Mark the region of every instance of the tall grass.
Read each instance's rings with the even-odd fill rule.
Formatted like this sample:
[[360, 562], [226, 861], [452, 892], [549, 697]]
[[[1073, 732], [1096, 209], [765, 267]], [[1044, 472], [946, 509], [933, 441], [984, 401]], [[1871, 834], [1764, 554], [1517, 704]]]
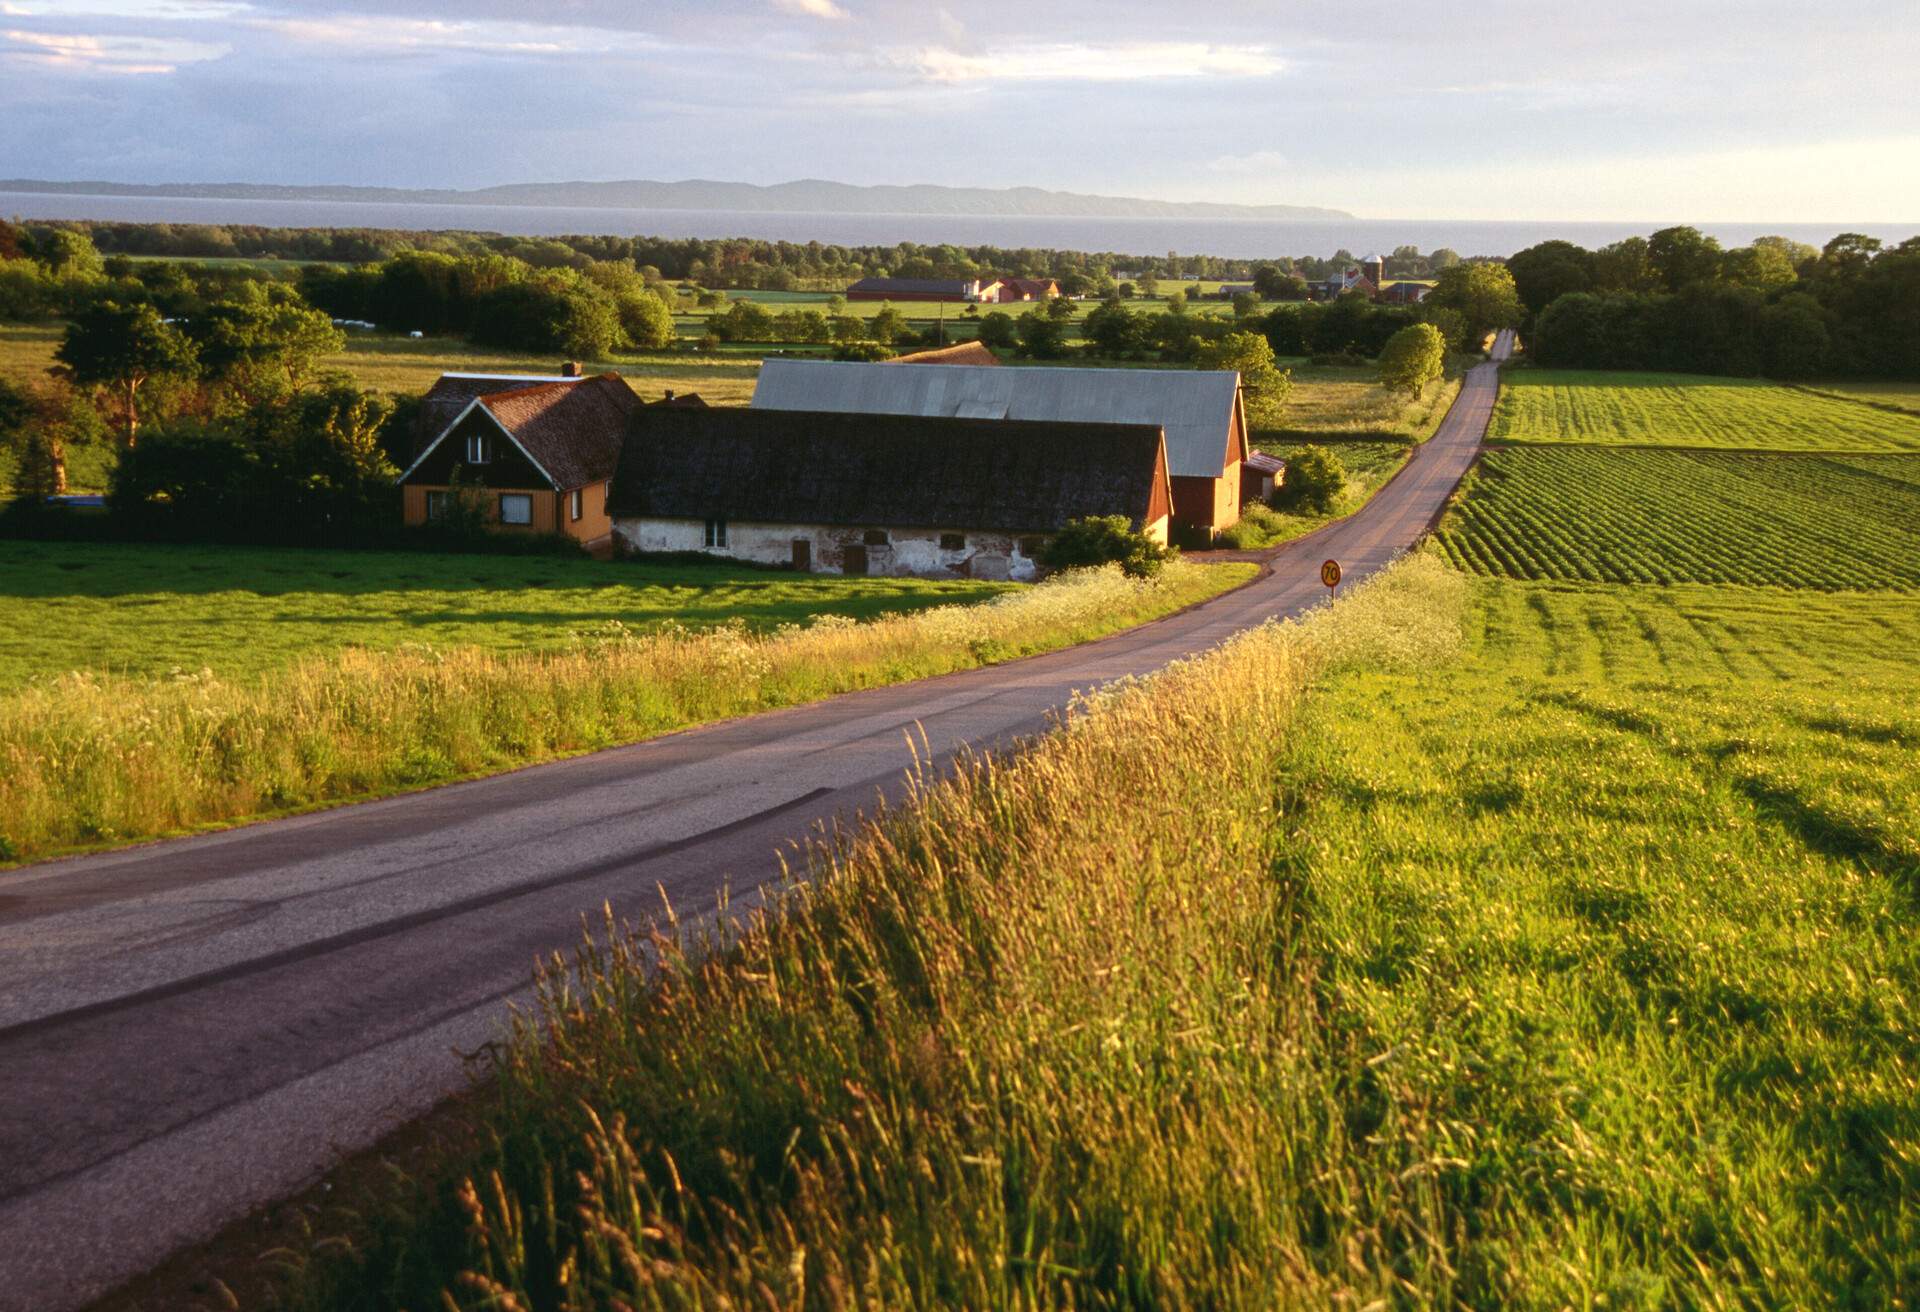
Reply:
[[1395, 1295], [1399, 1253], [1436, 1245], [1420, 1172], [1383, 1183], [1355, 1171], [1357, 1126], [1317, 1070], [1324, 1041], [1310, 970], [1291, 946], [1304, 897], [1272, 777], [1278, 740], [1310, 680], [1344, 661], [1430, 663], [1456, 642], [1460, 577], [1423, 558], [1358, 591], [1329, 617], [1265, 629], [1149, 680], [1122, 684], [1079, 706], [1063, 730], [1011, 765], [980, 761], [826, 854], [734, 951], [707, 952], [677, 933], [605, 936], [544, 977], [540, 1004], [501, 1059], [487, 1124], [496, 1144], [442, 1200], [381, 1224], [364, 1265], [307, 1286], [314, 1305], [506, 1308], [1261, 1306]]
[[343, 653], [253, 680], [229, 681], [206, 673], [156, 680], [73, 673], [0, 697], [0, 859], [29, 858], [76, 846], [135, 839], [312, 804], [405, 789], [638, 739], [685, 726], [865, 687], [992, 663], [1092, 638], [1170, 612], [1250, 576], [1252, 568], [1174, 564], [1153, 582], [1128, 580], [1115, 569], [1070, 574], [976, 606], [948, 606], [860, 623], [832, 616], [758, 636], [741, 627], [633, 632], [611, 623], [560, 651], [514, 655], [473, 649]]

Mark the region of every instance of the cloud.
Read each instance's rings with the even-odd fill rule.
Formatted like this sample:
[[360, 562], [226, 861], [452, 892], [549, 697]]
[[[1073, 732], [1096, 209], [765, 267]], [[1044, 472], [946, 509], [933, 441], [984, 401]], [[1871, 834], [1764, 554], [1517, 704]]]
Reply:
[[227, 46], [171, 39], [8, 29], [0, 34], [7, 44], [0, 46], [0, 56], [12, 62], [68, 72], [146, 75], [173, 73], [181, 63], [215, 58], [226, 52]]
[[772, 0], [776, 9], [793, 14], [829, 20], [844, 20], [851, 17], [846, 10], [832, 0]]
[[1262, 150], [1240, 155], [1220, 155], [1209, 161], [1206, 167], [1211, 172], [1234, 176], [1260, 176], [1284, 171], [1289, 165], [1289, 158], [1281, 152], [1272, 150]]
[[1224, 47], [1192, 42], [1140, 42], [1125, 44], [1096, 44], [993, 45], [976, 54], [936, 45], [886, 56], [886, 62], [915, 71], [931, 81], [952, 83], [996, 81], [1035, 82], [1057, 81], [1128, 82], [1200, 77], [1266, 77], [1284, 71], [1285, 63], [1264, 47]]

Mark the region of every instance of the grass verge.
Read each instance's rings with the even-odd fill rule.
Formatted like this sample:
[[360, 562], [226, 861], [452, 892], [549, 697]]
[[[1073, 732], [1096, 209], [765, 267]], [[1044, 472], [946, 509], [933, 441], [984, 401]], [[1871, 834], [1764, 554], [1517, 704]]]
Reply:
[[508, 655], [484, 650], [356, 652], [302, 662], [258, 679], [229, 681], [207, 673], [158, 680], [72, 673], [0, 696], [0, 855], [10, 861], [135, 840], [322, 804], [402, 791], [636, 740], [707, 721], [1006, 660], [1095, 638], [1172, 612], [1247, 580], [1255, 567], [1174, 564], [1151, 582], [1128, 580], [1114, 568], [1070, 574], [978, 605], [942, 607], [860, 623], [832, 614], [758, 635], [739, 625], [701, 631], [671, 628], [639, 634], [614, 625], [558, 651]]
[[1158, 677], [1105, 692], [1014, 765], [978, 764], [827, 854], [744, 943], [714, 955], [673, 935], [610, 935], [552, 972], [474, 1113], [478, 1144], [443, 1181], [362, 1199], [356, 1251], [299, 1265], [283, 1301], [301, 1307], [598, 1308], [779, 1307], [1898, 1306], [1920, 1278], [1920, 1102], [1916, 992], [1915, 674], [1886, 636], [1920, 637], [1920, 602], [1888, 597], [1869, 624], [1836, 603], [1740, 589], [1641, 590], [1469, 581], [1420, 556], [1304, 624], [1270, 627]]

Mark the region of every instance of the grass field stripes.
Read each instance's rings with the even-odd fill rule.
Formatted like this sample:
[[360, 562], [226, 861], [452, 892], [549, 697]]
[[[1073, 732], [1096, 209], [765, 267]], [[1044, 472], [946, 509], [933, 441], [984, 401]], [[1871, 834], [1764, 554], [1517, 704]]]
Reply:
[[1488, 437], [1498, 443], [1658, 446], [1797, 451], [1920, 451], [1920, 415], [1892, 406], [1862, 405], [1858, 399], [1762, 381], [1666, 374], [1517, 369], [1507, 371]]
[[1451, 560], [1475, 572], [1520, 579], [1551, 578], [1620, 583], [1730, 583], [1831, 590], [1920, 588], [1920, 457], [1834, 457], [1565, 447], [1492, 450], [1484, 457], [1436, 536]]

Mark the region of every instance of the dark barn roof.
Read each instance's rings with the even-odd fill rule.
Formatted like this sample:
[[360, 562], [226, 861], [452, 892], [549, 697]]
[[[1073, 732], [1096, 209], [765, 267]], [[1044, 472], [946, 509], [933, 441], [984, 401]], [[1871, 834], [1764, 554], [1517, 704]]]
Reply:
[[634, 413], [608, 511], [614, 517], [692, 519], [723, 517], [739, 521], [1039, 532], [1056, 531], [1072, 518], [1122, 514], [1141, 527], [1156, 504], [1164, 508], [1170, 497], [1161, 429], [1148, 425], [982, 420], [722, 408], [685, 410], [648, 407]]
[[914, 295], [964, 296], [971, 294], [977, 286], [977, 280], [935, 279], [910, 279], [872, 277], [859, 280], [848, 288], [848, 292]]

